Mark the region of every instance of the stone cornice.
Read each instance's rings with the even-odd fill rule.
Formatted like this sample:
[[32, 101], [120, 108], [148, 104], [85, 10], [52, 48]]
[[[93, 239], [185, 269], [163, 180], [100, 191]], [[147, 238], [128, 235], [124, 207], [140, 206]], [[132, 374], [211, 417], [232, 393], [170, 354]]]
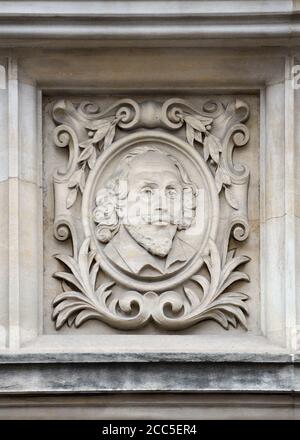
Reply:
[[300, 2], [279, 0], [275, 2], [249, 1], [144, 1], [127, 1], [97, 1], [77, 2], [37, 1], [33, 2], [21, 1], [12, 2], [4, 1], [0, 2], [0, 35], [2, 47], [6, 45], [12, 46], [21, 44], [33, 45], [56, 40], [56, 47], [62, 46], [68, 41], [72, 41], [74, 46], [79, 46], [82, 40], [89, 40], [88, 45], [98, 40], [100, 45], [108, 41], [131, 41], [132, 44], [153, 41], [162, 45], [171, 40], [181, 40], [180, 44], [196, 45], [207, 44], [227, 44], [232, 38], [238, 46], [242, 41], [259, 42], [266, 41], [266, 44], [290, 44], [300, 37]]
[[278, 0], [274, 1], [254, 0], [172, 0], [132, 0], [128, 1], [124, 0], [115, 1], [111, 0], [83, 1], [36, 0], [34, 1], [19, 0], [15, 1], [0, 1], [0, 16], [5, 17], [72, 17], [128, 17], [147, 16], [151, 18], [161, 16], [169, 17], [182, 16], [194, 17], [199, 16], [204, 17], [237, 16], [268, 16], [273, 17], [279, 14], [290, 15], [300, 11], [300, 3], [296, 0]]

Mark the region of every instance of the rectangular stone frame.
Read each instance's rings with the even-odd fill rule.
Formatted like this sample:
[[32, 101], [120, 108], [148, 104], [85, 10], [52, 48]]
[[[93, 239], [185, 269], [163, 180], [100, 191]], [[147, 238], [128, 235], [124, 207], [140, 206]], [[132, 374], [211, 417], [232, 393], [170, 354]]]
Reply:
[[[134, 391], [164, 391], [283, 392], [300, 390], [300, 380], [297, 365], [300, 332], [296, 314], [296, 285], [297, 281], [296, 254], [296, 204], [295, 166], [298, 159], [296, 136], [299, 136], [294, 119], [294, 101], [297, 92], [291, 87], [291, 68], [295, 54], [286, 55], [283, 50], [269, 48], [267, 57], [263, 50], [246, 49], [158, 48], [130, 48], [130, 58], [125, 49], [111, 48], [87, 51], [14, 50], [13, 57], [3, 50], [0, 55], [7, 72], [7, 90], [0, 94], [1, 104], [0, 112], [7, 113], [7, 131], [3, 127], [1, 147], [4, 159], [1, 197], [4, 206], [7, 199], [7, 218], [4, 222], [1, 251], [3, 280], [0, 304], [5, 313], [0, 314], [2, 331], [0, 335], [1, 393], [19, 392], [24, 393]], [[228, 344], [218, 337], [194, 336], [164, 336], [168, 350], [162, 351], [154, 336], [143, 336], [143, 347], [135, 336], [111, 336], [108, 341], [99, 343], [99, 337], [83, 336], [42, 336], [42, 235], [42, 142], [41, 129], [42, 93], [77, 93], [126, 92], [153, 91], [177, 90], [201, 93], [260, 93], [260, 113], [261, 225], [260, 256], [261, 266], [261, 321], [263, 337], [231, 337]], [[152, 63], [159, 63], [160, 68], [154, 76], [150, 68]], [[76, 349], [81, 345], [85, 347], [85, 351]]]

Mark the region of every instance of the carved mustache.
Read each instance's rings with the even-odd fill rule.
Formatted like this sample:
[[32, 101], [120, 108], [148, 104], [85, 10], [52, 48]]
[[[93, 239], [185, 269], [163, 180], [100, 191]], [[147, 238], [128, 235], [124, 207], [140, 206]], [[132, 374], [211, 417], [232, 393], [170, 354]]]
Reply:
[[143, 218], [146, 222], [151, 224], [159, 222], [169, 223], [170, 224], [174, 224], [174, 225], [178, 223], [180, 219], [178, 218], [174, 215], [167, 213], [156, 213], [154, 214], [150, 214], [146, 216], [143, 216]]

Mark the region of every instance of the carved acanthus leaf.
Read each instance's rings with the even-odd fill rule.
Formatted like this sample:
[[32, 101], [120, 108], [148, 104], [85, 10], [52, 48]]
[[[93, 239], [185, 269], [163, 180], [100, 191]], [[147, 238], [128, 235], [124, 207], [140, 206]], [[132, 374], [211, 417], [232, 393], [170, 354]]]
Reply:
[[[177, 330], [187, 328], [201, 321], [209, 319], [215, 320], [227, 330], [231, 324], [235, 328], [239, 322], [243, 327], [247, 328], [245, 316], [249, 310], [244, 302], [248, 299], [248, 295], [234, 290], [230, 287], [237, 281], [249, 281], [248, 275], [236, 269], [250, 260], [245, 256], [235, 256], [235, 251], [229, 251], [227, 261], [223, 265], [217, 248], [214, 242], [210, 241], [210, 253], [204, 262], [210, 277], [199, 274], [192, 277], [196, 287], [194, 288], [183, 287], [186, 298], [184, 298], [174, 291], [165, 292], [160, 295], [154, 292], [148, 292], [144, 295], [134, 291], [126, 291], [121, 299], [114, 298], [109, 304], [108, 300], [112, 293], [113, 282], [96, 286], [97, 275], [101, 268], [94, 252], [89, 249], [90, 238], [87, 238], [83, 243], [76, 258], [64, 255], [55, 255], [56, 259], [62, 262], [69, 270], [68, 272], [58, 272], [53, 275], [64, 282], [64, 291], [57, 296], [53, 303], [54, 308], [52, 317], [55, 321], [57, 330], [66, 323], [78, 327], [88, 320], [93, 319], [98, 319], [116, 328], [125, 329], [133, 329], [141, 327], [152, 318], [161, 328]], [[138, 304], [139, 311], [133, 316], [133, 304]], [[167, 305], [171, 306], [172, 318], [166, 311]], [[177, 315], [183, 309], [183, 315]], [[116, 310], [120, 309], [122, 315]]]

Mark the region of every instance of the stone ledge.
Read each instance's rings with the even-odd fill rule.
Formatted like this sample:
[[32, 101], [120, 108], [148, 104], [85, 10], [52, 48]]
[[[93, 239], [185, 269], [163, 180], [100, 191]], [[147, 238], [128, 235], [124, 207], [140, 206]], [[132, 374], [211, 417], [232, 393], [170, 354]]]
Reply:
[[167, 419], [192, 419], [196, 420], [219, 419], [246, 419], [250, 420], [257, 419], [264, 420], [268, 419], [281, 420], [300, 418], [300, 395], [290, 394], [245, 394], [237, 393], [233, 394], [211, 393], [165, 393], [104, 393], [84, 395], [78, 394], [8, 395], [0, 395], [0, 420], [31, 419], [55, 420], [76, 419], [109, 420], [132, 419], [133, 415], [135, 419], [152, 419], [156, 420]]
[[0, 394], [70, 393], [129, 392], [198, 392], [253, 393], [300, 393], [300, 364], [264, 363], [257, 364], [233, 363], [200, 363], [196, 362], [126, 363], [117, 362], [115, 363], [76, 363], [76, 366], [70, 363], [48, 364], [0, 364]]
[[294, 355], [286, 353], [208, 353], [186, 352], [122, 352], [97, 352], [68, 352], [64, 353], [60, 352], [47, 352], [34, 353], [26, 352], [10, 353], [4, 352], [0, 353], [0, 365], [11, 364], [37, 364], [68, 363], [72, 364], [83, 363], [128, 363], [132, 362], [137, 363], [144, 362], [148, 363], [169, 362], [208, 363], [206, 362], [227, 363], [237, 363], [235, 362], [248, 363], [264, 364], [273, 363], [282, 364], [293, 363]]

